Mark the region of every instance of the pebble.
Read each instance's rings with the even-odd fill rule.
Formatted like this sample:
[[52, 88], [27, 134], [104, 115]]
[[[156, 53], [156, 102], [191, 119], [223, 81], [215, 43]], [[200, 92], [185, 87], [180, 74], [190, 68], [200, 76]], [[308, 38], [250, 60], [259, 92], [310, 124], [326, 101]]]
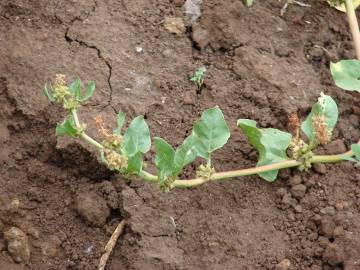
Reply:
[[327, 169], [325, 164], [317, 163], [313, 165], [313, 167], [315, 171], [316, 172], [320, 174], [325, 174], [327, 170]]
[[339, 237], [344, 235], [345, 233], [345, 232], [342, 226], [339, 226], [335, 227], [335, 228], [333, 233], [334, 237]]
[[207, 30], [200, 27], [201, 26], [197, 24], [193, 26], [192, 37], [193, 41], [194, 41], [198, 48], [203, 49], [210, 43], [210, 36]]
[[289, 183], [291, 186], [295, 186], [296, 185], [301, 184], [302, 180], [300, 176], [299, 175], [295, 175], [295, 176], [289, 179]]
[[185, 26], [182, 18], [178, 17], [165, 17], [164, 22], [164, 26], [169, 32], [174, 34], [179, 35], [185, 32]]
[[53, 258], [59, 256], [61, 252], [61, 245], [62, 241], [56, 235], [52, 235], [41, 244], [41, 252], [44, 257], [49, 258]]
[[325, 216], [327, 217], [322, 218], [320, 225], [319, 232], [321, 234], [327, 237], [332, 237], [333, 235], [334, 230], [336, 226], [335, 225], [334, 220], [333, 222], [332, 218]]
[[4, 237], [8, 243], [7, 248], [7, 249], [9, 253], [12, 257], [15, 262], [20, 263], [26, 263], [29, 261], [30, 257], [30, 250], [29, 246], [28, 239], [24, 232], [19, 229], [20, 228], [15, 227], [11, 227], [8, 231], [4, 232]]
[[314, 60], [321, 60], [321, 59], [324, 54], [324, 52], [322, 48], [317, 47], [313, 47], [309, 52], [309, 54], [312, 58]]
[[342, 264], [344, 261], [345, 255], [343, 249], [338, 246], [337, 244], [331, 243], [326, 247], [326, 248], [323, 254], [323, 260], [332, 266], [336, 266]]
[[174, 53], [175, 52], [171, 49], [165, 49], [162, 53], [163, 56], [167, 58], [170, 58]]
[[323, 248], [326, 248], [330, 242], [328, 238], [323, 236], [320, 236], [318, 239], [319, 246]]
[[305, 185], [301, 184], [300, 184], [293, 186], [290, 191], [292, 192], [291, 193], [294, 197], [298, 199], [302, 198], [305, 194], [306, 193], [306, 189], [307, 189]]
[[327, 206], [329, 207], [322, 208], [320, 211], [320, 213], [325, 214], [323, 215], [327, 215], [334, 216], [335, 214], [335, 208], [332, 206]]
[[277, 264], [275, 269], [278, 270], [285, 270], [289, 269], [291, 265], [291, 261], [288, 259], [283, 259], [282, 261]]
[[349, 203], [345, 201], [339, 201], [335, 204], [335, 208], [338, 210], [340, 210], [347, 209], [349, 207]]
[[79, 194], [76, 199], [76, 208], [78, 212], [84, 219], [86, 223], [92, 226], [102, 227], [106, 222], [107, 217], [110, 215], [110, 210], [105, 200], [101, 197], [95, 193], [84, 193]]
[[294, 208], [295, 212], [300, 213], [304, 212], [303, 211], [302, 206], [300, 205], [296, 205]]

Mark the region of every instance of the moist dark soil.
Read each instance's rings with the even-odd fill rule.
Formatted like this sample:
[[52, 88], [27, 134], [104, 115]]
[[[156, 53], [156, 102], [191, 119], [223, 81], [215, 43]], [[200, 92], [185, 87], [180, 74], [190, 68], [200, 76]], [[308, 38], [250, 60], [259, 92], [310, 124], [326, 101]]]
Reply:
[[[84, 81], [95, 80], [97, 89], [92, 101], [80, 110], [80, 118], [88, 124], [88, 133], [99, 140], [93, 117], [100, 114], [108, 126], [114, 125], [116, 113], [121, 110], [130, 118], [143, 114], [151, 129], [151, 136], [160, 136], [176, 146], [189, 134], [193, 123], [204, 109], [217, 105], [222, 109], [232, 132], [229, 143], [213, 155], [216, 171], [244, 168], [256, 165], [257, 156], [235, 124], [238, 117], [258, 120], [259, 126], [286, 129], [288, 114], [296, 111], [303, 119], [322, 91], [332, 96], [340, 107], [340, 121], [334, 133], [334, 142], [321, 149], [319, 153], [340, 153], [360, 138], [360, 96], [356, 93], [343, 92], [335, 87], [329, 73], [329, 61], [355, 57], [345, 15], [329, 7], [325, 1], [310, 1], [311, 7], [290, 5], [282, 18], [279, 13], [285, 1], [257, 1], [252, 8], [246, 8], [240, 0], [204, 0], [201, 6], [201, 17], [194, 22], [186, 21], [184, 0], [104, 0], [1, 0], [0, 7], [0, 262], [0, 270], [34, 269], [96, 269], [104, 247], [115, 227], [123, 219], [127, 219], [126, 231], [120, 237], [106, 269], [178, 269], [232, 269], [353, 270], [360, 269], [360, 170], [352, 163], [317, 166], [304, 173], [295, 169], [282, 171], [276, 182], [268, 183], [255, 176], [238, 178], [220, 183], [208, 183], [196, 188], [162, 193], [159, 188], [135, 179], [131, 182], [109, 171], [99, 163], [96, 152], [89, 145], [67, 138], [55, 138], [54, 127], [66, 114], [60, 106], [49, 104], [42, 93], [43, 85], [59, 73], [66, 74], [69, 82], [78, 76]], [[30, 260], [12, 257], [5, 234], [12, 226], [21, 229], [30, 250]], [[166, 17], [184, 18], [186, 30], [178, 34], [171, 33], [163, 26]], [[188, 78], [200, 65], [207, 68], [204, 85], [200, 92]], [[154, 173], [154, 149], [146, 157], [148, 169]], [[183, 178], [192, 177], [199, 160], [182, 174]]]

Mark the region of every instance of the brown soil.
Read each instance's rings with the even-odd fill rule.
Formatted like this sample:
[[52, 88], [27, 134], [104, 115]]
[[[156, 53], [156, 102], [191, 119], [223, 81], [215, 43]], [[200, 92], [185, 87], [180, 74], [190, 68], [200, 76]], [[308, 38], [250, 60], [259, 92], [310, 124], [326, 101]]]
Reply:
[[[311, 1], [312, 9], [291, 4], [284, 17], [278, 16], [284, 0], [258, 1], [252, 9], [245, 8], [240, 0], [203, 0], [201, 18], [181, 35], [170, 34], [163, 26], [164, 17], [184, 17], [183, 0], [137, 1], [100, 0], [2, 0], [0, 4], [0, 154], [0, 269], [96, 269], [103, 248], [119, 219], [128, 218], [128, 224], [111, 257], [107, 269], [249, 269], [286, 269], [277, 264], [287, 258], [291, 264], [289, 269], [314, 270], [360, 269], [360, 174], [358, 168], [349, 163], [319, 166], [306, 173], [290, 170], [282, 171], [277, 182], [268, 183], [255, 176], [236, 179], [221, 183], [210, 183], [190, 190], [177, 190], [164, 194], [158, 188], [136, 180], [128, 184], [121, 176], [114, 175], [100, 165], [93, 150], [87, 145], [65, 138], [57, 141], [54, 135], [55, 124], [63, 118], [65, 112], [58, 106], [50, 105], [42, 94], [42, 86], [57, 73], [65, 73], [71, 80], [77, 75], [85, 81], [95, 80], [98, 87], [93, 101], [81, 110], [80, 117], [89, 123], [88, 130], [92, 136], [98, 137], [92, 118], [100, 113], [109, 125], [114, 123], [115, 112], [122, 110], [131, 118], [144, 113], [153, 135], [164, 137], [174, 145], [181, 143], [191, 128], [193, 122], [205, 108], [220, 105], [233, 133], [228, 144], [213, 157], [217, 171], [249, 167], [256, 163], [257, 156], [235, 124], [238, 118], [252, 118], [264, 127], [286, 128], [287, 114], [296, 110], [303, 118], [322, 90], [336, 99], [341, 110], [340, 122], [334, 134], [336, 141], [320, 151], [330, 153], [340, 152], [360, 137], [359, 122], [359, 95], [342, 92], [334, 86], [329, 73], [329, 60], [355, 57], [344, 14], [330, 8], [322, 1]], [[3, 233], [13, 226], [20, 228], [27, 236], [31, 252], [27, 265], [16, 264], [10, 256]], [[188, 79], [189, 74], [202, 65], [207, 66], [205, 85], [200, 93]], [[146, 157], [153, 172], [154, 151]], [[182, 176], [192, 176], [195, 166], [191, 166]], [[140, 47], [144, 50], [138, 53], [135, 47]]]

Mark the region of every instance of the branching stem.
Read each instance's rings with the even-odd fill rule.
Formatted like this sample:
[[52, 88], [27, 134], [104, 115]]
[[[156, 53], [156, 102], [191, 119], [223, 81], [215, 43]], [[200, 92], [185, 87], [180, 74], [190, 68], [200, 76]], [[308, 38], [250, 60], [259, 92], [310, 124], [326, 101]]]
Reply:
[[[294, 160], [288, 160], [272, 164], [256, 167], [231, 171], [214, 173], [212, 176], [210, 181], [221, 181], [236, 177], [244, 176], [253, 175], [274, 170], [296, 167], [300, 166], [301, 162]], [[342, 154], [332, 155], [317, 155], [311, 158], [310, 163], [333, 163], [343, 161], [345, 156], [347, 157], [351, 157], [354, 155], [352, 151], [347, 152]], [[173, 182], [173, 187], [182, 188], [186, 188], [198, 186], [205, 183], [209, 181], [208, 179], [200, 178], [193, 178], [195, 179], [182, 180], [178, 179]], [[158, 177], [143, 170], [137, 175], [145, 181], [154, 183], [158, 182]], [[80, 136], [83, 139], [88, 143], [101, 150], [105, 147], [89, 136], [83, 131]], [[71, 110], [71, 111], [76, 127], [80, 129], [81, 125], [78, 118], [76, 109]], [[360, 145], [360, 139], [358, 143]]]

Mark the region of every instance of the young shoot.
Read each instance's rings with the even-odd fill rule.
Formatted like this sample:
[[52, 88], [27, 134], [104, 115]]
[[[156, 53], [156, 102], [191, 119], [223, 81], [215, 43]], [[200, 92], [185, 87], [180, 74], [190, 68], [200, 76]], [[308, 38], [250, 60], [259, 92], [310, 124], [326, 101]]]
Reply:
[[197, 84], [198, 91], [200, 91], [203, 85], [205, 72], [206, 72], [206, 67], [200, 67], [195, 71], [194, 75], [190, 77], [190, 81], [192, 81]]
[[[239, 119], [237, 125], [245, 134], [249, 142], [257, 151], [259, 155], [259, 160], [255, 167], [224, 172], [217, 172], [212, 162], [212, 153], [225, 145], [230, 137], [230, 131], [220, 108], [216, 107], [205, 110], [199, 119], [194, 124], [190, 134], [176, 150], [167, 142], [163, 138], [155, 137], [154, 142], [156, 153], [155, 159], [156, 175], [146, 171], [143, 165], [143, 156], [151, 149], [151, 138], [149, 128], [142, 115], [135, 117], [129, 124], [127, 130], [122, 130], [125, 123], [125, 114], [121, 112], [117, 114], [117, 125], [112, 132], [105, 128], [103, 121], [100, 117], [96, 117], [95, 121], [101, 137], [103, 141], [98, 142], [86, 134], [86, 125], [79, 120], [77, 112], [81, 105], [92, 96], [95, 86], [93, 82], [89, 82], [84, 95], [82, 90], [80, 78], [67, 87], [64, 75], [57, 75], [53, 85], [45, 86], [44, 93], [50, 101], [62, 104], [68, 114], [63, 122], [58, 124], [56, 128], [56, 136], [66, 136], [83, 140], [98, 149], [100, 160], [111, 170], [130, 177], [137, 176], [143, 180], [156, 184], [164, 191], [169, 191], [174, 188], [184, 188], [197, 186], [210, 181], [219, 181], [236, 177], [257, 174], [266, 181], [274, 181], [277, 177], [279, 169], [297, 167], [301, 170], [308, 170], [313, 163], [331, 163], [346, 160], [359, 162], [360, 158], [360, 142], [352, 145], [350, 151], [336, 155], [316, 155], [314, 152], [319, 145], [329, 143], [338, 118], [338, 110], [337, 105], [331, 97], [322, 93], [318, 100], [313, 106], [311, 112], [302, 123], [296, 114], [291, 115], [288, 125], [291, 133], [272, 128], [258, 128], [255, 121], [247, 119]], [[204, 161], [196, 170], [196, 178], [184, 180], [177, 179], [185, 167], [194, 161], [198, 157]], [[300, 139], [300, 130], [306, 135], [307, 140]], [[291, 153], [288, 157], [289, 149]]]

